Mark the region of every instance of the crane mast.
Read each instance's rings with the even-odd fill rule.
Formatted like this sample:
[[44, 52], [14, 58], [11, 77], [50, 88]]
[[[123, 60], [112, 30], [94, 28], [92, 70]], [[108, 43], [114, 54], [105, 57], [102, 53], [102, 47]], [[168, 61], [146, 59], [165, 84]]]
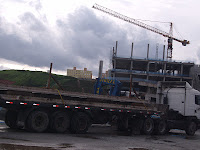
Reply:
[[183, 46], [185, 46], [190, 43], [189, 41], [185, 40], [178, 39], [174, 37], [173, 38], [172, 23], [170, 23], [170, 32], [168, 33], [166, 32], [151, 26], [137, 20], [126, 16], [112, 10], [104, 7], [97, 4], [96, 4], [91, 8], [93, 8], [108, 14], [117, 18], [123, 20], [127, 22], [138, 26], [151, 31], [155, 33], [159, 34], [165, 37], [168, 37], [168, 43], [167, 54], [167, 58], [171, 59], [172, 57], [173, 44], [173, 40], [178, 41], [178, 42], [182, 43]]

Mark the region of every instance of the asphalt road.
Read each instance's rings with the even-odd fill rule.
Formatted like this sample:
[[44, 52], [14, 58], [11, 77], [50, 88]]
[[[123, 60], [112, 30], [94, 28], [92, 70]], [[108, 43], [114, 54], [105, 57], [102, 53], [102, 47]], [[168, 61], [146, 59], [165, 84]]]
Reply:
[[56, 149], [63, 150], [196, 150], [200, 149], [200, 131], [197, 131], [196, 135], [191, 137], [186, 135], [184, 131], [174, 130], [167, 135], [162, 136], [132, 135], [127, 135], [123, 133], [116, 131], [115, 127], [105, 126], [92, 126], [87, 134], [74, 134], [66, 133], [62, 134], [54, 133], [33, 133], [22, 130], [14, 130], [10, 129], [0, 120], [0, 149], [7, 150], [11, 150], [15, 149], [20, 150], [52, 150]]

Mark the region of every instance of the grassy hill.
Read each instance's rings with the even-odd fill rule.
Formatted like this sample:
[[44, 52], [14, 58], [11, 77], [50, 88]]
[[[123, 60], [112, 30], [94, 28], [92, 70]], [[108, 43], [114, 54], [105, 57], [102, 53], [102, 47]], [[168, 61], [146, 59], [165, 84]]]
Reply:
[[[49, 76], [49, 74], [45, 72], [37, 71], [19, 70], [2, 70], [4, 71], [0, 71], [0, 80], [1, 82], [5, 81], [11, 83], [15, 85], [23, 86], [38, 87], [46, 87]], [[69, 91], [80, 92], [93, 93], [94, 89], [93, 89], [95, 81], [87, 80], [81, 80], [71, 77], [60, 75], [52, 74], [53, 76], [59, 83], [63, 88], [65, 90]], [[51, 85], [50, 83], [51, 88], [57, 88], [59, 89], [58, 85], [55, 83], [53, 79], [51, 79]]]

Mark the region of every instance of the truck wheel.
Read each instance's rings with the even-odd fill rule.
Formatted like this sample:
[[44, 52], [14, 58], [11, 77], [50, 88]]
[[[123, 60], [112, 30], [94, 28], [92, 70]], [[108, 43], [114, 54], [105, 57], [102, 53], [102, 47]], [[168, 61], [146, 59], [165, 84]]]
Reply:
[[89, 116], [86, 114], [82, 112], [76, 112], [72, 117], [70, 127], [70, 131], [73, 133], [79, 133], [83, 134], [81, 133], [85, 133], [87, 132], [90, 125], [91, 125]]
[[12, 129], [17, 129], [22, 128], [18, 126], [17, 123], [18, 112], [13, 110], [8, 110], [6, 113], [5, 117], [5, 121], [6, 125]]
[[49, 120], [48, 114], [46, 112], [38, 110], [34, 110], [36, 111], [31, 112], [29, 116], [28, 117], [27, 121], [28, 129], [35, 132], [43, 132], [48, 128]]
[[121, 118], [117, 120], [117, 127], [118, 131], [127, 131], [128, 129], [128, 118], [124, 118], [124, 119]]
[[69, 116], [66, 112], [58, 111], [54, 113], [53, 112], [52, 119], [50, 125], [51, 129], [56, 132], [62, 133], [66, 131], [67, 131], [67, 130], [70, 126], [70, 118]]
[[143, 133], [148, 135], [152, 134], [152, 133], [154, 129], [154, 121], [150, 118], [148, 118], [144, 120], [143, 127], [142, 129]]
[[197, 129], [197, 126], [195, 122], [191, 121], [192, 122], [189, 122], [186, 128], [186, 130], [185, 130], [187, 135], [189, 135], [193, 136], [195, 133]]
[[161, 135], [163, 135], [168, 132], [167, 124], [165, 120], [160, 120], [159, 122], [155, 124], [155, 133]]

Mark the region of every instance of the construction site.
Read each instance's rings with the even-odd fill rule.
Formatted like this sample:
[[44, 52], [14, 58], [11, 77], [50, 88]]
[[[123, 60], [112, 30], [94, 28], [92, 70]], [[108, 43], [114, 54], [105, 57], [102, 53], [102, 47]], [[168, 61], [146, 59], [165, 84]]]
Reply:
[[[169, 33], [166, 32], [151, 26], [132, 18], [126, 16], [97, 4], [94, 4], [93, 8], [119, 19], [129, 23], [140, 27], [168, 38], [168, 44], [166, 48], [163, 44], [163, 55], [161, 60], [157, 57], [153, 59], [149, 57], [149, 43], [147, 46], [147, 51], [146, 55], [143, 59], [133, 56], [133, 42], [132, 44], [131, 53], [130, 57], [125, 58], [118, 56], [118, 41], [116, 41], [116, 45], [113, 46], [112, 61], [112, 69], [109, 70], [109, 78], [114, 79], [121, 81], [123, 85], [122, 90], [129, 92], [129, 97], [131, 96], [131, 92], [150, 102], [156, 102], [156, 95], [157, 83], [160, 81], [185, 81], [189, 83], [192, 87], [200, 91], [199, 81], [200, 71], [200, 67], [192, 62], [176, 61], [172, 60], [173, 48], [173, 41], [179, 42], [184, 46], [191, 43], [189, 41], [180, 39], [173, 36], [173, 23], [170, 23], [170, 28]], [[139, 49], [135, 49], [134, 51], [139, 51]], [[158, 53], [158, 49], [156, 49], [156, 53]]]
[[[184, 39], [180, 39], [173, 36], [173, 23], [170, 23], [170, 28], [169, 33], [146, 24], [135, 19], [131, 18], [99, 5], [95, 4], [93, 8], [119, 19], [150, 31], [165, 37], [168, 41], [167, 46], [163, 45], [162, 54], [162, 59], [157, 58], [153, 59], [150, 56], [150, 47], [148, 43], [146, 50], [146, 57], [140, 58], [133, 55], [135, 51], [140, 51], [140, 49], [134, 49], [133, 42], [132, 44], [130, 57], [122, 57], [118, 54], [118, 40], [112, 48], [112, 54], [111, 58], [112, 66], [106, 73], [102, 73], [103, 69], [103, 61], [100, 59], [99, 68], [99, 74], [95, 81], [92, 78], [92, 72], [86, 68], [79, 70], [75, 68], [67, 70], [67, 76], [60, 77], [60, 81], [65, 85], [71, 83], [67, 88], [74, 89], [74, 91], [67, 90], [59, 83], [58, 78], [52, 72], [52, 62], [50, 65], [50, 70], [45, 74], [41, 72], [39, 77], [35, 76], [40, 83], [47, 79], [47, 83], [46, 87], [41, 86], [35, 87], [32, 79], [27, 80], [29, 86], [15, 85], [15, 81], [4, 80], [0, 85], [0, 111], [4, 110], [0, 115], [0, 140], [0, 148], [20, 149], [25, 148], [36, 149], [45, 147], [49, 150], [56, 149], [64, 149], [68, 148], [77, 149], [92, 149], [96, 146], [100, 149], [118, 149], [139, 150], [162, 149], [190, 149], [192, 142], [194, 150], [198, 146], [198, 142], [194, 141], [200, 139], [200, 109], [200, 66], [193, 62], [179, 61], [173, 61], [173, 41], [181, 43], [184, 47], [191, 43]], [[87, 93], [83, 83], [88, 87], [90, 85], [94, 86], [94, 92]], [[7, 77], [9, 74], [2, 71], [2, 76]], [[25, 80], [29, 76], [24, 76], [20, 82]], [[63, 134], [56, 133], [67, 133], [67, 137]], [[17, 72], [12, 71], [16, 76]], [[23, 72], [31, 74], [24, 70]], [[4, 141], [11, 143], [3, 143]], [[158, 48], [155, 52], [158, 53]]]
[[113, 78], [118, 80], [122, 82], [123, 86], [123, 90], [128, 91], [130, 92], [130, 88], [132, 88], [131, 91], [132, 92], [136, 91], [140, 96], [146, 100], [153, 102], [155, 102], [156, 98], [154, 94], [156, 94], [157, 83], [160, 81], [185, 81], [189, 83], [192, 87], [198, 90], [200, 90], [199, 81], [200, 69], [198, 65], [196, 65], [192, 62], [182, 62], [170, 61], [166, 60], [165, 56], [163, 54], [163, 59], [152, 59], [148, 57], [149, 56], [148, 51], [149, 53], [149, 46], [147, 46], [147, 53], [147, 57], [143, 59], [138, 59], [133, 56], [128, 57], [130, 58], [125, 58], [118, 56], [117, 55], [117, 45], [113, 52], [112, 59], [112, 64], [113, 68], [109, 70], [109, 78]]

